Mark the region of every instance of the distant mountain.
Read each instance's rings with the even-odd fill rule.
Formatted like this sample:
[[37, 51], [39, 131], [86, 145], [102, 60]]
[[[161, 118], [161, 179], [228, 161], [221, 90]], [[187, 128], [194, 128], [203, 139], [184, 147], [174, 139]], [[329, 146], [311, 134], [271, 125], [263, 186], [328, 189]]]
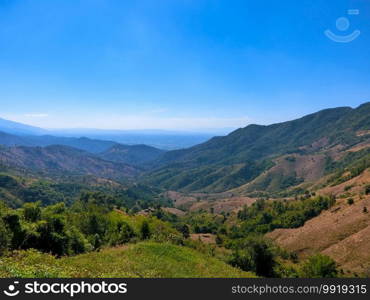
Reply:
[[[237, 130], [224, 137], [215, 137], [204, 143], [187, 149], [171, 151], [164, 154], [153, 163], [155, 170], [148, 175], [148, 181], [168, 189], [191, 191], [224, 191], [242, 186], [256, 179], [278, 164], [277, 157], [290, 154], [294, 156], [283, 161], [292, 160], [302, 162], [301, 156], [316, 155], [324, 151], [324, 157], [311, 158], [320, 160], [320, 168], [323, 169], [326, 159], [335, 159], [333, 153], [337, 153], [341, 149], [369, 141], [370, 125], [370, 103], [365, 103], [357, 108], [343, 107], [323, 110], [296, 120], [266, 126], [252, 125]], [[248, 188], [248, 191], [263, 190], [269, 186], [274, 190], [284, 189], [298, 184], [306, 180], [313, 179], [313, 175], [303, 174], [300, 178], [293, 169], [302, 169], [302, 165], [293, 167], [289, 166], [274, 171], [269, 178], [261, 178], [257, 186]], [[321, 176], [325, 170], [317, 171], [317, 177]], [[337, 150], [330, 154], [330, 149]]]
[[13, 134], [22, 135], [37, 135], [46, 134], [49, 132], [48, 131], [41, 128], [36, 127], [8, 120], [7, 120], [0, 118], [0, 131]]
[[0, 147], [0, 164], [9, 168], [20, 170], [24, 170], [28, 172], [34, 172], [40, 175], [60, 177], [72, 175], [92, 175], [98, 177], [119, 180], [138, 175], [140, 170], [127, 164], [107, 161], [87, 152], [70, 147], [56, 145], [58, 146], [38, 147], [26, 147], [22, 146], [16, 147]]
[[105, 151], [117, 143], [110, 141], [96, 140], [83, 137], [79, 138], [59, 137], [48, 135], [16, 135], [3, 132], [0, 131], [0, 145], [9, 146], [38, 146], [43, 147], [53, 145], [61, 145], [73, 147], [78, 149], [87, 151], [93, 153], [99, 153]]
[[149, 146], [145, 145], [134, 145], [130, 146], [117, 144], [103, 152], [99, 154], [99, 158], [100, 157], [106, 160], [125, 163], [133, 165], [138, 165], [140, 166], [148, 162], [152, 161], [156, 159], [166, 151]]
[[[211, 131], [203, 133], [193, 132], [174, 131], [162, 130], [115, 130], [93, 129], [58, 129], [48, 130], [19, 123], [0, 118], [0, 132], [26, 137], [26, 140], [15, 139], [17, 143], [7, 142], [11, 145], [38, 146], [45, 146], [57, 144], [66, 145], [88, 151], [94, 153], [98, 153], [106, 150], [114, 144], [140, 145], [145, 144], [156, 148], [169, 150], [180, 149], [190, 147], [206, 141], [215, 136]], [[98, 145], [99, 141], [107, 141], [111, 143], [105, 145], [103, 144]], [[223, 134], [227, 129], [219, 131]], [[95, 141], [95, 146], [90, 142], [93, 140]], [[7, 145], [6, 143], [2, 143], [0, 138], [0, 144]], [[86, 139], [78, 141], [79, 138]]]
[[[203, 132], [188, 132], [180, 131], [158, 130], [113, 130], [91, 129], [61, 129], [59, 130], [53, 130], [51, 134], [55, 136], [78, 137], [83, 136], [94, 139], [114, 141], [121, 144], [133, 145], [144, 144], [160, 149], [171, 150], [186, 148], [205, 142], [216, 135], [212, 131]], [[227, 129], [218, 131], [218, 134], [224, 134]]]

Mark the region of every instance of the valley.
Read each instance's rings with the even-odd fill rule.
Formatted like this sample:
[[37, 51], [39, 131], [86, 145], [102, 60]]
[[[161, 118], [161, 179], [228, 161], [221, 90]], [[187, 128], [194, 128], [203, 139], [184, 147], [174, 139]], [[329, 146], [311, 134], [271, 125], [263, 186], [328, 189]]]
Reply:
[[[26, 276], [119, 277], [254, 277], [365, 277], [370, 275], [370, 102], [356, 108], [344, 107], [328, 109], [294, 120], [266, 126], [249, 125], [224, 136], [214, 137], [198, 145], [178, 150], [165, 150], [145, 145], [125, 145], [114, 141], [94, 139], [86, 137], [66, 137], [45, 135], [43, 130], [0, 121], [0, 255], [0, 277]], [[92, 261], [101, 263], [107, 260], [118, 260], [122, 268], [112, 265], [107, 273], [92, 269]], [[50, 267], [42, 265], [42, 273], [31, 267], [28, 272], [21, 265], [45, 260], [50, 262]], [[321, 266], [323, 270], [331, 269], [329, 273], [314, 273], [313, 261]], [[164, 261], [157, 265], [146, 265], [147, 259]], [[11, 261], [17, 267], [12, 271], [6, 267]], [[173, 268], [182, 269], [177, 273], [171, 273]], [[209, 258], [213, 261], [212, 266], [205, 263]], [[70, 267], [62, 267], [63, 262]]]

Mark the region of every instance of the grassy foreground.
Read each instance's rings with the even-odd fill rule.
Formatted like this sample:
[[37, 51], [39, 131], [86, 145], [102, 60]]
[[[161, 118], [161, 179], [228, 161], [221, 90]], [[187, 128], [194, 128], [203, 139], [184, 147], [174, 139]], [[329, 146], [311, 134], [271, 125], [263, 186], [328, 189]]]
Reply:
[[72, 257], [66, 257], [59, 259], [47, 254], [43, 254], [34, 250], [20, 251], [13, 254], [12, 256], [0, 259], [0, 277], [111, 277], [133, 277], [156, 278], [193, 278], [202, 277], [209, 278], [244, 277], [255, 277], [254, 274], [238, 270], [219, 260], [208, 256], [189, 248], [166, 243], [144, 242], [121, 247], [105, 249], [99, 252], [93, 252]]

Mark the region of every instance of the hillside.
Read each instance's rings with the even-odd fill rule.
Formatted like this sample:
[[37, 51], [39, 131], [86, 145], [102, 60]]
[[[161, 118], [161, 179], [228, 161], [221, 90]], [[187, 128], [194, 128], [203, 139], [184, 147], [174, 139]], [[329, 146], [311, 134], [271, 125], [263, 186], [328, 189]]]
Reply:
[[[252, 273], [244, 272], [232, 267], [217, 259], [207, 256], [189, 248], [165, 243], [145, 242], [121, 247], [106, 249], [99, 252], [94, 252], [71, 257], [66, 257], [61, 259], [57, 259], [47, 254], [42, 254], [32, 251], [18, 253], [11, 257], [0, 262], [0, 277], [50, 277], [107, 278], [123, 277], [138, 278], [226, 278], [230, 277], [237, 278], [245, 278], [256, 277]], [[8, 267], [7, 264], [12, 265], [12, 269]]]
[[140, 171], [136, 168], [123, 163], [110, 162], [97, 157], [84, 151], [65, 146], [57, 146], [39, 147], [4, 147], [0, 148], [0, 164], [12, 168], [19, 170], [24, 170], [28, 172], [35, 172], [40, 175], [61, 177], [68, 175], [92, 175], [103, 178], [120, 179], [136, 176]]
[[[314, 253], [320, 252], [331, 257], [338, 262], [340, 267], [346, 271], [350, 270], [359, 274], [364, 273], [369, 274], [370, 268], [370, 240], [369, 236], [370, 228], [370, 214], [367, 212], [370, 207], [370, 193], [367, 194], [366, 189], [370, 182], [370, 168], [360, 175], [353, 178], [338, 185], [326, 187], [318, 191], [319, 193], [336, 195], [337, 199], [336, 205], [329, 210], [308, 221], [301, 227], [293, 229], [277, 229], [267, 235], [268, 237], [273, 239], [276, 243], [288, 250], [296, 253], [301, 257], [306, 257]], [[354, 203], [349, 205], [348, 199], [353, 199]]]
[[[236, 188], [251, 182], [269, 170], [274, 170], [267, 178], [261, 179], [258, 184], [247, 190], [247, 192], [267, 189], [271, 192], [280, 191], [289, 187], [308, 181], [316, 180], [325, 173], [325, 161], [340, 156], [339, 152], [355, 145], [365, 144], [369, 143], [370, 117], [370, 103], [365, 103], [357, 108], [343, 107], [323, 110], [296, 120], [266, 126], [252, 125], [237, 130], [224, 137], [216, 137], [205, 143], [183, 150], [170, 151], [166, 153], [153, 163], [154, 170], [147, 176], [147, 181], [153, 184], [158, 184], [166, 189], [188, 191], [221, 192]], [[295, 162], [290, 166], [288, 165], [273, 169], [276, 165], [281, 165], [283, 155], [286, 155], [285, 160]], [[310, 159], [314, 161], [312, 170], [303, 171], [302, 165], [309, 169], [308, 163]], [[319, 168], [314, 167], [315, 163]]]
[[166, 151], [164, 151], [150, 146], [144, 145], [134, 145], [130, 146], [118, 144], [111, 147], [103, 152], [99, 153], [99, 157], [106, 160], [140, 166], [148, 162], [152, 161], [156, 159]]

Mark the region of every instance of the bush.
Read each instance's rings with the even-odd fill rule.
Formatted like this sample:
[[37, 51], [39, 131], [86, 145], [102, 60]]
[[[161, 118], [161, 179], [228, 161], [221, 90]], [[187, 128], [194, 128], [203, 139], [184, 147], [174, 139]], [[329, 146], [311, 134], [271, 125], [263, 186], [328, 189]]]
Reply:
[[182, 233], [183, 237], [184, 238], [186, 239], [190, 237], [190, 229], [188, 225], [186, 224], [185, 224], [178, 230]]
[[302, 270], [302, 277], [311, 278], [332, 278], [336, 277], [338, 273], [336, 263], [334, 260], [327, 256], [319, 254], [312, 256], [304, 263]]
[[370, 185], [367, 185], [365, 188], [365, 193], [366, 195], [370, 194]]
[[352, 198], [348, 198], [347, 203], [347, 204], [352, 205], [354, 204], [354, 199]]

